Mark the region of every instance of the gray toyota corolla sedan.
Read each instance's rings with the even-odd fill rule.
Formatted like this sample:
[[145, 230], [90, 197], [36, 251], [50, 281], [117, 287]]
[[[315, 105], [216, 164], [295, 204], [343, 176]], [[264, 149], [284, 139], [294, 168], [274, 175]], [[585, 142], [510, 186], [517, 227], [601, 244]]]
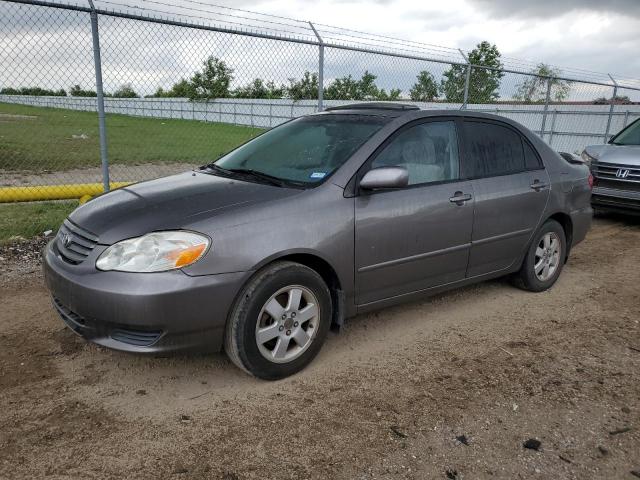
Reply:
[[505, 118], [468, 111], [424, 111], [402, 104], [362, 104], [342, 107], [292, 120], [267, 132], [199, 170], [136, 184], [98, 197], [72, 212], [44, 253], [44, 270], [55, 308], [70, 329], [93, 342], [115, 349], [145, 353], [194, 349], [225, 350], [235, 364], [257, 377], [274, 380], [299, 371], [317, 355], [331, 325], [340, 325], [352, 315], [487, 279], [510, 275], [518, 287], [537, 292], [550, 288], [558, 278], [572, 247], [584, 238], [591, 224], [591, 177], [587, 166], [568, 163], [525, 127]]

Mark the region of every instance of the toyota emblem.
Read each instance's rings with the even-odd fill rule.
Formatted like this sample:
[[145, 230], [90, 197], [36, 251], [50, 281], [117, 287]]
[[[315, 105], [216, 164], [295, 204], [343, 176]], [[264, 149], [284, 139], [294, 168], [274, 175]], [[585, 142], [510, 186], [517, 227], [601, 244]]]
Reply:
[[62, 242], [65, 247], [69, 247], [69, 246], [72, 242], [71, 236], [67, 234], [63, 234], [62, 237]]

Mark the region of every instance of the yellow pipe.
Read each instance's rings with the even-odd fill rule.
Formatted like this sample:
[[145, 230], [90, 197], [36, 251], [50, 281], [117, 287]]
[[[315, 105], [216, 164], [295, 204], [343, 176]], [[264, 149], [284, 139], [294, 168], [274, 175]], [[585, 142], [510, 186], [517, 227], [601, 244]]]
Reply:
[[[51, 200], [76, 199], [88, 196], [94, 196], [103, 193], [103, 185], [98, 183], [85, 184], [48, 185], [21, 187], [10, 187], [0, 188], [0, 203]], [[112, 182], [109, 187], [114, 190], [128, 185], [132, 182]]]

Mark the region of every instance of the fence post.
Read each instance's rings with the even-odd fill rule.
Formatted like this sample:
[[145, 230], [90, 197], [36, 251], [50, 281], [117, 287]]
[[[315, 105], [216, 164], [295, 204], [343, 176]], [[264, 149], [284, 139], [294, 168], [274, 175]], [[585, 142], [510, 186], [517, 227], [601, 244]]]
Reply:
[[554, 131], [556, 120], [558, 110], [554, 108], [552, 117], [550, 130], [549, 135], [549, 140], [548, 144], [551, 148], [553, 139]]
[[544, 141], [545, 130], [546, 126], [546, 120], [548, 112], [548, 109], [550, 101], [551, 90], [553, 79], [553, 77], [548, 77], [547, 82], [547, 87], [545, 99], [541, 129], [541, 137]]
[[609, 74], [608, 75], [612, 81], [614, 85], [612, 99], [611, 97], [609, 113], [607, 121], [606, 129], [604, 139], [605, 144], [608, 142], [613, 112], [617, 95], [618, 84], [614, 78]]
[[311, 21], [309, 24], [314, 33], [317, 38], [319, 46], [319, 53], [318, 88], [318, 102], [317, 111], [323, 111], [323, 93], [324, 53], [324, 44], [323, 40], [317, 31], [315, 27]]
[[106, 193], [110, 190], [109, 169], [105, 120], [104, 97], [102, 76], [101, 63], [100, 47], [98, 25], [98, 17], [92, 0], [88, 0], [91, 9], [90, 16], [92, 33], [94, 60], [95, 67], [98, 119], [101, 163], [102, 171], [103, 189]]
[[627, 109], [625, 112], [623, 128], [625, 128], [627, 126], [629, 114], [629, 110]]
[[468, 58], [461, 49], [458, 49], [460, 53], [464, 59], [466, 63], [466, 71], [464, 88], [463, 99], [463, 104], [461, 109], [467, 109], [469, 91], [470, 81], [471, 68], [472, 68], [471, 64]]

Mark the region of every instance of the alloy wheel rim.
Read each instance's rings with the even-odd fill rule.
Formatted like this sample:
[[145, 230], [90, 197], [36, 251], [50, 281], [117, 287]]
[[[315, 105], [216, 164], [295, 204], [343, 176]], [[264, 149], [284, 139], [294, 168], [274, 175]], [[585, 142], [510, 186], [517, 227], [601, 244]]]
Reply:
[[258, 348], [263, 357], [273, 363], [287, 363], [293, 361], [305, 352], [314, 341], [318, 328], [320, 316], [320, 307], [316, 297], [308, 288], [298, 285], [293, 285], [282, 288], [273, 294], [263, 306], [257, 318], [255, 336]]
[[534, 272], [539, 281], [548, 281], [555, 273], [560, 265], [561, 251], [561, 245], [559, 236], [553, 232], [547, 232], [540, 240], [535, 252], [534, 267]]

